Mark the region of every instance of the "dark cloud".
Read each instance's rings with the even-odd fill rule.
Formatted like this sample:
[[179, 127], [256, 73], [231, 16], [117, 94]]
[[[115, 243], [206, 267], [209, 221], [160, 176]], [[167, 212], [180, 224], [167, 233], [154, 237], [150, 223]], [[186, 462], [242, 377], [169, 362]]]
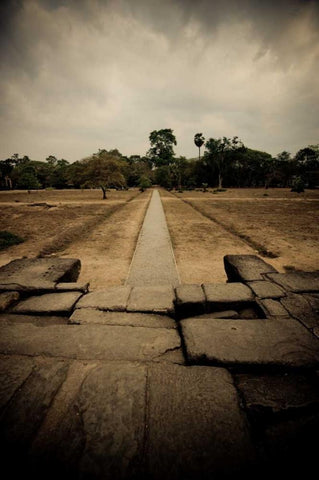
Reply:
[[125, 153], [143, 153], [148, 149], [148, 131], [159, 128], [173, 128], [178, 138], [178, 153], [189, 156], [193, 153], [193, 131], [203, 131], [206, 136], [238, 135], [250, 146], [275, 153], [284, 149], [293, 151], [309, 143], [318, 143], [319, 94], [317, 86], [319, 67], [319, 2], [295, 0], [260, 1], [156, 0], [20, 0], [1, 3], [1, 34], [0, 45], [2, 68], [0, 87], [3, 103], [0, 114], [3, 156], [19, 151], [42, 158], [52, 153], [74, 160], [102, 147], [110, 148], [117, 147]]

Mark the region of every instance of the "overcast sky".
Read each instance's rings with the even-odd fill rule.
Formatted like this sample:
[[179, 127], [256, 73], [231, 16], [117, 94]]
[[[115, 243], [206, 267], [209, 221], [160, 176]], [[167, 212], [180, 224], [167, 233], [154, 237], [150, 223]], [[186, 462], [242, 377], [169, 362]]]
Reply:
[[206, 138], [238, 135], [246, 146], [276, 155], [285, 149], [293, 154], [300, 148], [319, 143], [319, 2], [303, 0], [89, 0], [2, 0], [0, 33], [1, 37], [1, 61], [0, 158], [4, 159], [16, 153], [41, 161], [51, 154], [72, 161], [78, 160], [103, 148], [117, 148], [125, 155], [137, 154], [144, 155], [149, 147], [149, 134], [153, 129], [172, 128], [177, 138], [176, 154], [190, 158], [198, 155], [193, 140], [195, 133], [202, 132]]

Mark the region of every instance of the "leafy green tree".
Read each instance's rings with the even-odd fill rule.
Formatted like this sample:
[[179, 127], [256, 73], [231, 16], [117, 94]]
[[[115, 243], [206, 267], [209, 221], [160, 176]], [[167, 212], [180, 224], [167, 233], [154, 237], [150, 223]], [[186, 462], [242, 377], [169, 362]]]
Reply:
[[195, 145], [199, 148], [199, 161], [200, 159], [200, 149], [204, 143], [205, 141], [205, 139], [202, 133], [196, 133], [194, 137], [194, 141]]
[[210, 138], [205, 145], [206, 149], [205, 152], [205, 156], [208, 162], [213, 162], [217, 166], [218, 172], [218, 187], [220, 190], [223, 186], [223, 179], [225, 172], [226, 168], [229, 164], [228, 160], [234, 159], [234, 152], [242, 152], [245, 148], [242, 142], [236, 136], [232, 138], [225, 137], [217, 139]]
[[158, 167], [155, 172], [155, 183], [165, 188], [170, 189], [172, 188], [172, 183], [170, 167], [168, 165], [165, 165]]
[[151, 146], [147, 154], [150, 159], [152, 160], [153, 164], [157, 167], [168, 165], [173, 161], [174, 154], [174, 145], [177, 145], [177, 141], [172, 129], [162, 129], [160, 130], [155, 130], [151, 132], [149, 138]]
[[36, 175], [36, 171], [33, 165], [25, 164], [21, 164], [15, 169], [16, 181], [16, 187], [20, 189], [25, 189], [29, 190], [41, 188], [41, 185]]
[[96, 154], [94, 154], [90, 157], [83, 160], [82, 163], [83, 169], [81, 173], [82, 181], [82, 186], [89, 187], [101, 188], [103, 195], [103, 199], [106, 199], [106, 192], [108, 188], [122, 188], [126, 186], [125, 178], [123, 173], [125, 165], [124, 160], [122, 160], [118, 157], [111, 154], [106, 151], [100, 151]]

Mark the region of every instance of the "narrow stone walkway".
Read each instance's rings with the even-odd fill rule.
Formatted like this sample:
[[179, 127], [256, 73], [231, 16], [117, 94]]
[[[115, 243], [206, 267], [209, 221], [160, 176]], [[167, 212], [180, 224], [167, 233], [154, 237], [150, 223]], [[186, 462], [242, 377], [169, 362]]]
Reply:
[[126, 281], [126, 285], [139, 286], [151, 286], [168, 285], [177, 286], [180, 282], [173, 251], [170, 237], [160, 197], [158, 190], [154, 190], [144, 221], [138, 240], [135, 252], [132, 261], [128, 277]]

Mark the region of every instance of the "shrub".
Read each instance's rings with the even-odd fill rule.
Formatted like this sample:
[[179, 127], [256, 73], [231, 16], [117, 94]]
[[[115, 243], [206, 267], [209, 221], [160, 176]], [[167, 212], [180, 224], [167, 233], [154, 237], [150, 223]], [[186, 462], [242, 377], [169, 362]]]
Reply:
[[13, 245], [19, 244], [25, 241], [24, 240], [24, 239], [18, 236], [7, 231], [0, 231], [0, 250], [6, 249], [7, 248]]
[[295, 192], [299, 193], [304, 192], [305, 185], [303, 179], [300, 177], [296, 177], [293, 181], [292, 185], [291, 192]]

